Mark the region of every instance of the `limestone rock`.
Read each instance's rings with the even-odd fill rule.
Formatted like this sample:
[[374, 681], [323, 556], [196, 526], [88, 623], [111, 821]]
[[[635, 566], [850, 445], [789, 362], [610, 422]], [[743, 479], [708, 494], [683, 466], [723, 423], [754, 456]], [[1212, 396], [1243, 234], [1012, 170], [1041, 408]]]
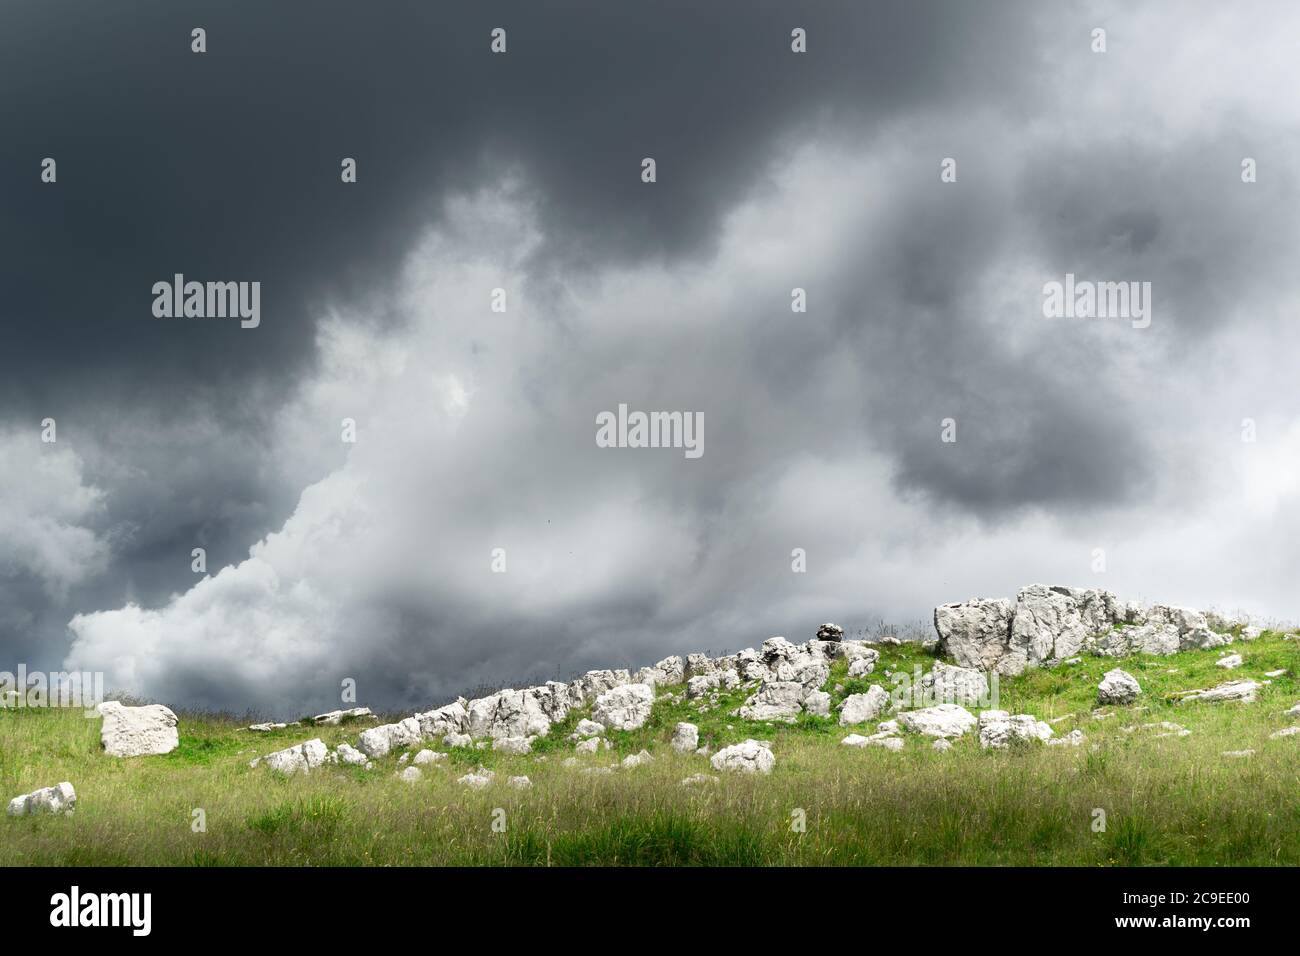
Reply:
[[996, 670], [1009, 644], [1013, 607], [1006, 599], [979, 599], [973, 601], [945, 604], [935, 608], [934, 621], [942, 652], [951, 657], [961, 666], [985, 671]]
[[767, 743], [749, 739], [741, 743], [727, 747], [717, 752], [711, 759], [711, 765], [715, 770], [722, 771], [766, 774], [771, 772], [776, 761]]
[[945, 703], [922, 709], [900, 713], [896, 718], [899, 725], [907, 731], [935, 737], [951, 738], [960, 737], [976, 726], [977, 721], [974, 715], [961, 706]]
[[1054, 733], [1050, 725], [1028, 714], [1012, 715], [1000, 710], [987, 710], [982, 712], [979, 718], [979, 734], [981, 747], [999, 749], [1008, 747], [1012, 744], [1037, 740], [1047, 741]]
[[698, 747], [699, 730], [696, 725], [686, 722], [681, 722], [676, 724], [671, 742], [672, 749], [678, 753], [687, 753], [695, 751]]
[[347, 765], [352, 765], [363, 766], [367, 763], [368, 759], [365, 754], [360, 751], [353, 748], [346, 743], [340, 743], [336, 749], [335, 754], [335, 759]]
[[935, 662], [930, 672], [924, 675], [921, 682], [921, 689], [927, 702], [940, 703], [952, 703], [964, 705], [976, 705], [989, 698], [990, 691], [987, 677], [978, 670], [949, 665], [943, 662]]
[[831, 695], [823, 691], [817, 690], [808, 693], [804, 698], [803, 705], [805, 712], [811, 715], [825, 717], [829, 716], [832, 700]]
[[117, 701], [105, 701], [98, 706], [98, 712], [102, 715], [101, 742], [106, 753], [115, 757], [129, 757], [166, 754], [178, 747], [177, 717], [170, 709], [162, 705], [126, 706]]
[[1129, 705], [1141, 694], [1141, 688], [1136, 678], [1124, 670], [1116, 668], [1105, 673], [1102, 680], [1098, 686], [1097, 701], [1099, 705]]
[[738, 716], [750, 720], [771, 720], [792, 721], [802, 710], [805, 688], [801, 683], [794, 681], [776, 681], [763, 684], [758, 693], [749, 698], [739, 710]]
[[74, 813], [77, 797], [73, 786], [70, 782], [64, 781], [55, 786], [40, 789], [14, 798], [7, 805], [7, 815], [18, 816], [49, 813], [66, 815]]
[[1261, 685], [1255, 681], [1246, 679], [1220, 684], [1213, 688], [1196, 690], [1182, 697], [1179, 702], [1197, 701], [1216, 702], [1224, 702], [1239, 701], [1245, 703], [1253, 703]]
[[457, 782], [472, 789], [483, 789], [490, 785], [495, 779], [495, 772], [480, 766], [475, 772], [464, 775], [459, 778]]
[[300, 744], [269, 754], [258, 761], [254, 761], [252, 765], [263, 763], [274, 771], [290, 775], [299, 772], [307, 772], [324, 764], [328, 756], [328, 748], [318, 737]]
[[612, 729], [623, 730], [632, 730], [641, 728], [649, 717], [654, 701], [654, 690], [646, 684], [627, 684], [608, 690], [597, 697], [592, 713], [593, 719]]
[[376, 758], [385, 756], [392, 751], [417, 744], [421, 739], [421, 730], [419, 721], [412, 717], [393, 724], [380, 725], [363, 731], [359, 737], [358, 748], [369, 757]]
[[871, 686], [866, 693], [849, 695], [841, 704], [839, 722], [840, 726], [849, 726], [866, 722], [875, 719], [888, 707], [890, 700], [889, 694], [879, 684]]

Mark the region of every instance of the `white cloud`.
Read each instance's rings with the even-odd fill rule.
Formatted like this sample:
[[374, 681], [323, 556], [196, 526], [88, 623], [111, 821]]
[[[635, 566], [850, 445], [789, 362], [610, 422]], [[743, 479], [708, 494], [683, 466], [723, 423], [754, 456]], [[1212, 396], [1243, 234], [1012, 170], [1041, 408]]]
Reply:
[[15, 429], [0, 433], [0, 569], [5, 575], [32, 574], [51, 596], [61, 596], [71, 587], [102, 569], [108, 556], [108, 544], [92, 527], [103, 506], [103, 492], [84, 481], [82, 460], [74, 451], [58, 443], [42, 443], [38, 429], [23, 431]]

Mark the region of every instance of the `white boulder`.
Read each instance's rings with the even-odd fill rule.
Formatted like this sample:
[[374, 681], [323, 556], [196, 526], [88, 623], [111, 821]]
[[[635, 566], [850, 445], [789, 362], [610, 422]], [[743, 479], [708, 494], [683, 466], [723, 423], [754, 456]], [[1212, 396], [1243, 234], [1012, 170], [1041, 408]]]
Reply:
[[769, 774], [774, 767], [775, 759], [767, 743], [750, 739], [741, 743], [724, 748], [711, 757], [711, 766], [718, 771]]
[[1097, 701], [1099, 705], [1129, 705], [1141, 694], [1141, 688], [1136, 678], [1124, 670], [1117, 668], [1105, 673], [1102, 680], [1098, 686]]
[[74, 812], [77, 797], [71, 782], [64, 781], [53, 787], [43, 788], [14, 798], [8, 803], [7, 812], [9, 816], [18, 816], [47, 813], [54, 814], [70, 814]]
[[117, 701], [105, 701], [98, 706], [98, 712], [102, 715], [101, 742], [106, 754], [117, 757], [129, 757], [165, 754], [178, 747], [177, 716], [164, 705], [126, 706]]
[[974, 715], [959, 705], [945, 703], [917, 710], [900, 713], [896, 719], [899, 725], [907, 731], [934, 737], [951, 738], [960, 737], [976, 726], [977, 721]]

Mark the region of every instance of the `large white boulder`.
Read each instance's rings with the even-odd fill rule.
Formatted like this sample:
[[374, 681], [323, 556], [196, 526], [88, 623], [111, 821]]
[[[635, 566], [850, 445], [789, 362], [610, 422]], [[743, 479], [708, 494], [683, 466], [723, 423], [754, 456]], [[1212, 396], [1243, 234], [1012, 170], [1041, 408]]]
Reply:
[[486, 697], [470, 701], [468, 707], [468, 733], [475, 738], [488, 737], [494, 739], [530, 736], [545, 736], [550, 730], [551, 720], [543, 706], [541, 698], [535, 688], [526, 690], [504, 689]]
[[631, 730], [641, 727], [649, 718], [654, 701], [654, 689], [645, 684], [626, 684], [607, 691], [598, 696], [592, 711], [592, 719], [612, 729]]
[[917, 710], [900, 713], [896, 719], [899, 725], [908, 731], [934, 737], [951, 738], [960, 737], [976, 726], [977, 721], [974, 715], [962, 707], [955, 704], [945, 703]]
[[1109, 630], [1123, 618], [1123, 608], [1113, 594], [1101, 590], [1058, 587], [1035, 584], [1022, 589], [1017, 595], [1013, 611], [1009, 641], [1006, 652], [998, 666], [999, 673], [1016, 674], [1031, 666], [1037, 666], [1050, 659], [1064, 659], [1076, 655], [1093, 635]]
[[1013, 609], [1012, 603], [1005, 599], [978, 599], [971, 601], [940, 605], [934, 611], [934, 623], [942, 652], [953, 658], [961, 666], [985, 671], [996, 670], [1009, 644]]
[[1141, 688], [1135, 677], [1122, 669], [1116, 668], [1105, 673], [1098, 687], [1097, 702], [1101, 705], [1125, 705], [1130, 704], [1141, 694]]
[[40, 789], [14, 798], [7, 804], [7, 815], [16, 816], [45, 813], [60, 814], [70, 814], [74, 811], [77, 797], [73, 785], [65, 780], [56, 786]]
[[452, 734], [464, 733], [468, 725], [468, 713], [465, 706], [468, 702], [462, 699], [436, 709], [414, 716], [420, 727], [421, 736], [427, 738], [437, 738]]
[[124, 757], [165, 754], [178, 747], [177, 716], [164, 705], [126, 706], [117, 701], [105, 701], [97, 707], [102, 716], [101, 741], [105, 751], [109, 756]]
[[730, 746], [718, 751], [711, 759], [711, 765], [715, 770], [722, 771], [766, 774], [771, 772], [776, 761], [768, 743], [748, 739], [741, 743]]

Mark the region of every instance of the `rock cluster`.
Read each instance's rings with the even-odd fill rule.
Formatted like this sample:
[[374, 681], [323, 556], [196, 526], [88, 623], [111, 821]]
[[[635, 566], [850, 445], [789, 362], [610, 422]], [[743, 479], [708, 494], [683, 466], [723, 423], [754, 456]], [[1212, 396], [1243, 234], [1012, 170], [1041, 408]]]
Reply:
[[[1019, 591], [1014, 602], [1004, 599], [981, 599], [937, 606], [933, 619], [941, 648], [961, 666], [1008, 675], [1019, 674], [1029, 667], [1071, 658], [1082, 652], [1117, 657], [1138, 653], [1165, 655], [1185, 650], [1225, 646], [1233, 641], [1233, 634], [1223, 632], [1235, 625], [1220, 616], [1186, 608], [1158, 604], [1145, 608], [1134, 602], [1122, 603], [1111, 593], [1103, 590], [1034, 584]], [[1258, 635], [1259, 630], [1246, 627], [1241, 634], [1245, 640]]]

